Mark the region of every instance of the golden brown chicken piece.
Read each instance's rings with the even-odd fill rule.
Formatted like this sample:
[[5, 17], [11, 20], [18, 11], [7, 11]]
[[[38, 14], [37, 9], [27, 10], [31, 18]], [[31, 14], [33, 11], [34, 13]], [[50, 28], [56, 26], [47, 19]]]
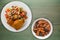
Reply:
[[11, 19], [8, 19], [7, 22], [10, 26], [15, 22]]
[[20, 29], [23, 25], [25, 21], [23, 20], [25, 19], [20, 19], [19, 21], [19, 19], [13, 22], [15, 23], [11, 24], [13, 25], [11, 26], [17, 30]]

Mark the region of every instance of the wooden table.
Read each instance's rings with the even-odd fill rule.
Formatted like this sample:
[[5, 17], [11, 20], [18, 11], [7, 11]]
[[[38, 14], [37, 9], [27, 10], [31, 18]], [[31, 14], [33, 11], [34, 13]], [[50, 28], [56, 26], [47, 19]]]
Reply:
[[[35, 38], [32, 33], [31, 30], [32, 25], [33, 21], [37, 19], [37, 18], [41, 18], [41, 17], [49, 19], [52, 23], [53, 25], [53, 32], [51, 36], [48, 38], [44, 40], [60, 40], [60, 0], [18, 0], [21, 1], [28, 5], [30, 8], [32, 12], [32, 18], [33, 16], [32, 21], [31, 23], [27, 29], [21, 32], [16, 33], [12, 32], [11, 32], [4, 27], [1, 22], [1, 16], [0, 19], [0, 40], [40, 40], [36, 38]], [[13, 0], [0, 0], [0, 14], [1, 12], [3, 7], [8, 3], [12, 1], [15, 1]]]

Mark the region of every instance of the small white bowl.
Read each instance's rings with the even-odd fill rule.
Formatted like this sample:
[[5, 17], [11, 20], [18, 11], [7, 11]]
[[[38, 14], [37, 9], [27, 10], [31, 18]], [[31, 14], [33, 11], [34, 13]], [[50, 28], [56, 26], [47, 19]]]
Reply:
[[[49, 37], [52, 33], [53, 29], [52, 24], [48, 19], [42, 18], [38, 18], [40, 19], [35, 20], [32, 25], [32, 33], [36, 38], [41, 39], [45, 39]], [[33, 30], [35, 23], [39, 20], [46, 20], [50, 25], [51, 29], [49, 33], [50, 34], [48, 34], [45, 36], [37, 36]]]
[[[32, 15], [29, 7], [24, 3], [20, 1], [15, 1], [11, 2], [4, 6], [4, 8], [2, 10], [1, 15], [1, 19], [2, 23], [6, 29], [8, 29], [10, 31], [15, 32], [19, 32], [25, 30], [29, 25], [32, 19]], [[27, 11], [27, 15], [28, 17], [24, 24], [22, 28], [18, 30], [16, 30], [13, 28], [8, 24], [7, 25], [7, 21], [5, 17], [5, 12], [6, 8], [11, 8], [11, 6], [16, 6], [24, 8], [23, 9]]]

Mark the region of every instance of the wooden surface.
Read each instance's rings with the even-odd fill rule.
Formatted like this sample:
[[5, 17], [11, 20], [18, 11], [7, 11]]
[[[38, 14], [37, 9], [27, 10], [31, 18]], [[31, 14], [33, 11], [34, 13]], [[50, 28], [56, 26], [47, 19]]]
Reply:
[[[0, 40], [40, 40], [36, 38], [35, 38], [32, 33], [31, 30], [32, 24], [34, 21], [35, 20], [38, 18], [42, 18], [41, 17], [49, 19], [52, 23], [53, 25], [53, 32], [51, 36], [48, 38], [44, 40], [60, 40], [60, 0], [18, 0], [21, 1], [28, 5], [30, 8], [32, 12], [32, 18], [33, 16], [32, 21], [31, 23], [27, 29], [21, 32], [16, 33], [12, 32], [11, 32], [5, 28], [1, 22], [1, 16], [0, 19]], [[0, 14], [1, 12], [3, 7], [8, 3], [12, 1], [15, 1], [13, 0], [0, 0]]]

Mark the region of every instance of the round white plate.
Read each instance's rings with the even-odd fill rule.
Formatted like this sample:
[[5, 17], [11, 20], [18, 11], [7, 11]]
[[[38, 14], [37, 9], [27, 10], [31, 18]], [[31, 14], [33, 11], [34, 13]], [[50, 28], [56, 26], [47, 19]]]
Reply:
[[[40, 19], [35, 20], [32, 25], [32, 33], [36, 38], [41, 39], [45, 39], [49, 37], [52, 33], [53, 29], [52, 23], [47, 19], [43, 18], [38, 18]], [[50, 34], [48, 34], [45, 36], [37, 36], [33, 30], [35, 23], [39, 20], [46, 20], [50, 25], [51, 29], [49, 33]]]
[[[31, 21], [32, 17], [32, 16], [31, 12], [29, 8], [25, 3], [18, 1], [14, 1], [12, 2], [11, 2], [4, 6], [4, 8], [2, 10], [1, 15], [1, 19], [2, 23], [6, 29], [11, 30], [9, 31], [17, 32], [25, 30], [29, 25]], [[27, 11], [27, 15], [28, 17], [24, 24], [22, 28], [18, 30], [16, 30], [9, 25], [8, 26], [7, 21], [5, 17], [5, 12], [6, 8], [10, 8], [12, 6], [17, 6], [21, 7], [25, 10]]]

